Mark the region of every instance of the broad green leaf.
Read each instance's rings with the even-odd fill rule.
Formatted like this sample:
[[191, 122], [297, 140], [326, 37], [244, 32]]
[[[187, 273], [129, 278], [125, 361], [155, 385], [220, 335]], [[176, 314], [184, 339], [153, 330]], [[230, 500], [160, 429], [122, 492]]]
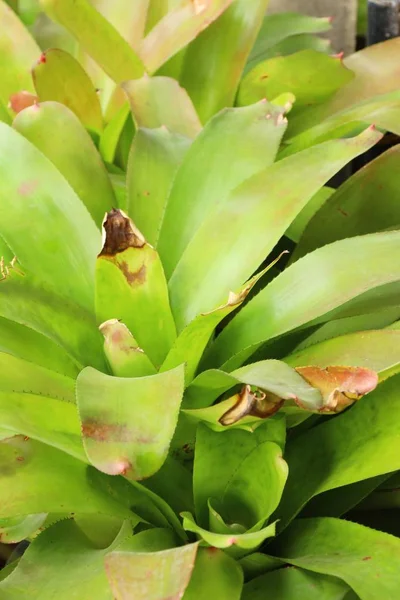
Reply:
[[243, 591], [242, 600], [266, 600], [269, 596], [275, 600], [298, 600], [302, 599], [313, 600], [344, 600], [349, 589], [346, 584], [335, 578], [312, 573], [306, 570], [290, 567], [292, 568], [282, 568], [254, 579], [245, 585]]
[[0, 352], [0, 392], [13, 392], [34, 394], [51, 398], [57, 398], [65, 402], [75, 403], [74, 393], [75, 385], [74, 379], [63, 375], [23, 359], [4, 352]]
[[127, 176], [127, 193], [126, 204], [122, 206], [151, 245], [156, 246], [169, 192], [175, 175], [190, 146], [190, 140], [186, 137], [170, 131], [164, 127], [156, 129], [139, 129], [136, 134], [130, 151]]
[[[249, 107], [223, 110], [210, 121], [191, 146], [175, 179], [167, 203], [160, 233], [158, 248], [162, 257], [167, 277], [170, 277], [185, 250], [200, 228], [217, 206], [226, 206], [230, 193], [240, 184], [274, 162], [287, 123], [283, 116], [284, 109], [261, 102]], [[210, 155], [214, 157], [213, 161], [209, 162]]]
[[283, 12], [265, 16], [259, 33], [248, 60], [247, 71], [263, 59], [270, 49], [289, 37], [304, 34], [312, 34], [325, 32], [331, 29], [331, 19], [327, 18], [317, 18], [297, 13]]
[[36, 91], [41, 102], [48, 101], [56, 101], [65, 105], [72, 110], [88, 130], [96, 134], [100, 133], [103, 128], [103, 119], [98, 96], [91, 80], [77, 60], [65, 51], [58, 49], [50, 49], [43, 53], [32, 70], [32, 75]]
[[[318, 211], [336, 191], [328, 186], [324, 186], [313, 196], [289, 227], [285, 234], [288, 237], [292, 240], [297, 243], [296, 249], [291, 256], [291, 262], [293, 262], [293, 256], [297, 251], [298, 243], [311, 220]], [[326, 228], [324, 228], [324, 232], [326, 232]]]
[[[74, 114], [64, 105], [54, 102], [45, 102], [21, 111], [14, 121], [13, 127], [39, 149], [57, 168], [69, 183], [90, 213], [99, 228], [106, 212], [112, 208], [116, 201], [112, 186], [106, 170], [96, 149], [90, 137]], [[58, 135], [48, 135], [48, 131], [56, 131]]]
[[292, 129], [288, 133], [287, 146], [283, 148], [279, 155], [279, 159], [289, 156], [313, 145], [318, 144], [333, 138], [352, 136], [362, 131], [366, 125], [376, 126], [381, 129], [400, 134], [399, 120], [400, 112], [400, 93], [398, 91], [372, 98], [343, 110], [320, 122], [316, 125], [299, 134], [292, 137]]
[[0, 27], [1, 31], [0, 50], [1, 83], [0, 84], [0, 100], [3, 106], [7, 107], [11, 95], [22, 90], [30, 92], [34, 92], [30, 71], [34, 62], [40, 55], [41, 51], [28, 31], [14, 12], [3, 0], [0, 0]]
[[27, 327], [23, 326], [16, 322], [6, 319], [0, 317], [0, 351], [4, 352], [41, 366], [71, 378], [75, 379], [80, 370], [78, 366], [68, 355], [62, 347], [54, 343], [50, 339]]
[[183, 525], [186, 531], [194, 532], [201, 540], [212, 547], [225, 550], [236, 558], [239, 558], [249, 553], [260, 546], [265, 540], [275, 535], [276, 525], [273, 523], [261, 529], [259, 523], [253, 528], [245, 533], [217, 533], [211, 532], [198, 526], [190, 513], [185, 512], [180, 515], [183, 517]]
[[52, 446], [80, 460], [87, 462], [81, 438], [80, 423], [77, 409], [75, 405], [58, 399], [29, 393], [12, 393], [0, 393], [0, 422], [1, 428], [9, 431], [11, 435], [20, 434]]
[[71, 364], [75, 364], [79, 369], [89, 364], [107, 372], [107, 366], [102, 350], [102, 344], [101, 335], [96, 326], [94, 316], [73, 303], [58, 295], [28, 273], [21, 275], [12, 269], [6, 279], [0, 282], [0, 317], [17, 323], [45, 336], [68, 354], [69, 358], [66, 362], [66, 368], [71, 369]]
[[120, 319], [129, 329], [139, 346], [156, 366], [162, 364], [176, 338], [176, 330], [169, 303], [168, 290], [162, 264], [157, 252], [144, 238], [131, 221], [123, 212], [114, 209], [108, 213], [104, 223], [105, 239], [103, 248], [97, 260], [96, 271], [96, 317], [100, 324], [111, 319]]
[[100, 325], [100, 330], [104, 337], [104, 352], [113, 374], [118, 377], [138, 377], [156, 374], [156, 369], [142, 349], [138, 345], [135, 339], [125, 325], [116, 319], [112, 319]]
[[118, 147], [119, 142], [122, 136], [126, 124], [130, 117], [130, 111], [129, 104], [125, 103], [116, 113], [105, 127], [100, 138], [99, 146], [99, 150], [103, 159], [107, 163], [111, 164], [114, 162]]
[[285, 561], [305, 569], [339, 578], [351, 587], [361, 600], [375, 600], [379, 598], [395, 598], [400, 588], [400, 577], [399, 572], [400, 540], [395, 537], [351, 522], [328, 518], [319, 519], [301, 519], [292, 524], [278, 541], [278, 553]]
[[86, 309], [93, 310], [94, 257], [100, 246], [100, 234], [85, 207], [52, 163], [20, 134], [13, 129], [0, 123], [0, 175], [2, 182], [0, 197], [0, 233], [16, 256], [21, 267], [30, 271], [45, 281], [50, 281], [60, 296], [76, 303]]
[[130, 79], [134, 79], [142, 76], [144, 72], [144, 66], [140, 59], [128, 43], [109, 22], [92, 6], [88, 0], [40, 0], [41, 5], [48, 14], [67, 29], [79, 42], [84, 50], [99, 64], [109, 77], [117, 83]]
[[187, 385], [192, 381], [204, 351], [214, 331], [221, 321], [233, 311], [239, 308], [251, 292], [253, 288], [264, 274], [277, 262], [275, 260], [272, 264], [255, 276], [240, 289], [238, 293], [230, 293], [226, 303], [210, 312], [198, 315], [180, 334], [168, 354], [160, 370], [167, 370], [185, 362], [185, 385]]
[[10, 125], [12, 121], [12, 119], [10, 114], [7, 109], [5, 104], [2, 101], [0, 97], [0, 122], [3, 122]]
[[172, 509], [178, 514], [183, 511], [194, 511], [192, 480], [192, 474], [186, 467], [172, 457], [168, 456], [162, 467], [151, 477], [142, 482], [144, 486], [168, 502]]
[[[374, 131], [368, 130], [356, 138], [332, 141], [283, 160], [254, 175], [237, 187], [222, 204], [218, 204], [204, 221], [184, 253], [169, 282], [171, 303], [177, 325], [178, 332], [198, 314], [209, 310], [221, 303], [231, 289], [235, 289], [253, 274], [287, 229], [290, 224], [322, 185], [351, 159], [370, 148], [381, 137]], [[263, 294], [248, 303], [246, 312]], [[224, 332], [220, 339], [224, 339], [232, 324]], [[215, 256], [221, 257], [217, 262]]]
[[208, 501], [228, 523], [242, 525], [246, 531], [262, 520], [264, 523], [278, 506], [287, 477], [287, 466], [282, 457], [282, 449], [271, 440], [270, 422], [266, 421], [253, 432], [230, 430], [221, 434], [211, 430], [206, 425], [200, 424], [197, 430], [194, 469], [194, 495], [197, 518], [198, 522], [206, 528], [208, 524]]
[[283, 360], [292, 367], [311, 365], [323, 367], [336, 365], [343, 366], [365, 367], [375, 371], [379, 374], [380, 382], [400, 371], [400, 331], [392, 331], [388, 328], [383, 330], [359, 332], [338, 337], [313, 345], [291, 355]]
[[[308, 224], [292, 257], [292, 261], [327, 243], [357, 235], [377, 232], [400, 224], [399, 195], [397, 172], [400, 165], [400, 146], [395, 146], [371, 162], [346, 181], [321, 207]], [[379, 197], [379, 203], [375, 200]]]
[[194, 565], [198, 544], [194, 543], [182, 547], [150, 553], [115, 551], [108, 554], [105, 560], [105, 566], [113, 596], [117, 600], [131, 600], [133, 592], [135, 600], [167, 600], [182, 597], [189, 582]]
[[281, 568], [281, 561], [277, 559], [260, 552], [255, 552], [240, 559], [239, 563], [242, 568], [244, 573], [245, 581], [251, 580], [264, 574], [277, 569]]
[[[388, 232], [347, 239], [323, 247], [306, 256], [289, 267], [252, 300], [247, 305], [228, 325], [211, 348], [209, 359], [214, 364], [223, 364], [229, 361], [229, 365], [238, 365], [257, 348], [261, 342], [271, 339], [307, 323], [342, 305], [367, 291], [398, 280], [397, 266], [400, 250], [400, 232]], [[265, 319], [267, 313], [269, 318]]]
[[123, 474], [129, 479], [137, 480], [151, 476], [160, 468], [166, 459], [169, 447], [177, 422], [179, 409], [183, 393], [183, 367], [179, 367], [171, 371], [153, 376], [137, 378], [122, 378], [112, 377], [90, 368], [84, 369], [77, 378], [77, 399], [82, 425], [83, 439], [86, 452], [91, 463], [100, 470], [111, 475]]
[[241, 83], [237, 99], [238, 105], [247, 105], [264, 98], [272, 99], [283, 93], [290, 92], [297, 98], [292, 112], [298, 113], [302, 108], [317, 105], [327, 101], [339, 89], [353, 79], [353, 73], [345, 67], [341, 57], [329, 56], [311, 49], [302, 51], [286, 56], [280, 56], [268, 59], [258, 64], [246, 74]]
[[240, 78], [248, 56], [255, 40], [268, 4], [268, 0], [235, 0], [213, 25], [212, 24], [190, 44], [185, 54], [180, 81], [191, 97], [203, 123], [207, 122], [213, 115], [227, 106], [231, 106], [234, 102]]
[[351, 82], [340, 90], [329, 102], [313, 108], [291, 121], [290, 129], [293, 136], [319, 123], [340, 111], [344, 111], [359, 103], [375, 99], [379, 103], [379, 96], [397, 91], [399, 86], [399, 76], [393, 58], [399, 52], [400, 44], [399, 39], [395, 38], [382, 43], [370, 46], [345, 58], [343, 64], [356, 75]]
[[[23, 597], [28, 597], [34, 600], [51, 600], [56, 597], [60, 600], [69, 600], [74, 597], [80, 600], [112, 600], [113, 596], [109, 587], [104, 567], [104, 556], [118, 544], [119, 537], [107, 548], [96, 549], [74, 521], [66, 520], [55, 524], [38, 536], [24, 554], [18, 566], [8, 578], [0, 583], [0, 593], [4, 600], [12, 600]], [[125, 523], [120, 534], [120, 539], [129, 535], [129, 527]]]
[[287, 444], [285, 458], [289, 466], [289, 475], [281, 503], [276, 513], [282, 527], [295, 516], [312, 497], [320, 493], [383, 474], [392, 472], [400, 468], [397, 420], [400, 413], [400, 400], [398, 392], [399, 376], [395, 376], [380, 385], [377, 389], [339, 417], [323, 423], [299, 436]]
[[320, 53], [329, 54], [333, 54], [330, 40], [306, 33], [291, 36], [282, 40], [281, 42], [265, 51], [262, 60], [268, 59], [279, 56], [285, 56], [306, 50], [313, 50]]
[[184, 88], [180, 87], [178, 82], [168, 77], [148, 77], [146, 74], [143, 78], [125, 82], [123, 86], [129, 100], [134, 120], [138, 128], [148, 128], [155, 129], [164, 126], [174, 133], [182, 135], [192, 139], [201, 131], [201, 123], [190, 98]]
[[0, 520], [0, 535], [1, 543], [14, 544], [19, 542], [35, 534], [44, 523], [47, 517], [47, 513], [41, 513], [34, 515], [30, 515], [22, 517], [15, 517], [3, 519]]
[[210, 0], [205, 3], [198, 0], [190, 0], [180, 4], [166, 14], [149, 32], [142, 42], [139, 53], [148, 72], [154, 73], [170, 58], [191, 42], [202, 30], [206, 28], [226, 10], [233, 0]]
[[215, 598], [219, 600], [240, 600], [243, 581], [243, 574], [238, 564], [224, 552], [215, 548], [200, 548], [198, 550], [195, 564], [189, 584], [183, 596], [183, 600], [208, 600], [211, 598]]
[[[74, 512], [113, 515], [129, 519], [138, 519], [128, 508], [129, 504], [122, 503], [90, 479], [90, 468], [84, 463], [56, 449], [33, 440], [17, 436], [0, 442], [0, 462], [1, 466], [0, 477], [0, 518], [6, 518], [15, 516], [42, 513], [67, 513]], [[12, 486], [8, 485], [12, 476]]]

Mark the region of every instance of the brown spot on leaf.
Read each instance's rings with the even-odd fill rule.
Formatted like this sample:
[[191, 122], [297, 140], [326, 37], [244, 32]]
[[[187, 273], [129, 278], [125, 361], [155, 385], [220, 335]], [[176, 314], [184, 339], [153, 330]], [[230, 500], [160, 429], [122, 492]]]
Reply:
[[372, 559], [372, 558], [371, 556], [367, 556], [362, 559], [364, 561], [368, 561]]
[[47, 61], [46, 53], [44, 52], [43, 52], [37, 61], [37, 64], [45, 64]]
[[377, 373], [369, 369], [360, 367], [349, 367], [335, 366], [323, 368], [311, 366], [307, 367], [299, 367], [295, 370], [311, 385], [320, 390], [323, 398], [323, 406], [319, 412], [340, 412], [364, 396], [372, 391], [377, 387], [379, 380]]
[[144, 264], [136, 271], [132, 272], [129, 268], [129, 264], [125, 261], [121, 261], [118, 265], [120, 269], [124, 275], [128, 283], [132, 286], [136, 284], [143, 284], [146, 280], [146, 265]]
[[22, 462], [24, 461], [24, 457], [22, 456], [17, 456], [16, 459], [17, 461]]
[[18, 189], [18, 193], [22, 196], [28, 196], [33, 193], [36, 189], [38, 185], [38, 181], [36, 180], [29, 180], [31, 181], [26, 181], [21, 184]]
[[113, 256], [129, 248], [142, 248], [146, 243], [144, 238], [140, 231], [135, 226], [129, 217], [128, 217], [120, 210], [116, 209], [112, 209], [106, 216], [103, 226], [105, 234], [105, 241], [100, 256]]
[[265, 419], [273, 415], [282, 407], [284, 400], [273, 394], [259, 391], [253, 392], [250, 385], [245, 385], [242, 389], [240, 393], [233, 397], [237, 401], [229, 410], [225, 412], [219, 420], [220, 424], [224, 426], [232, 425], [236, 423], [246, 416], [252, 416]]
[[24, 109], [36, 104], [39, 100], [37, 96], [27, 91], [21, 91], [11, 95], [9, 101], [9, 106], [13, 111], [16, 115]]
[[131, 442], [131, 435], [130, 431], [126, 426], [112, 423], [108, 424], [93, 420], [88, 420], [82, 424], [82, 433], [84, 437], [100, 442]]
[[347, 217], [349, 216], [348, 213], [339, 207], [337, 207], [337, 209], [343, 216]]

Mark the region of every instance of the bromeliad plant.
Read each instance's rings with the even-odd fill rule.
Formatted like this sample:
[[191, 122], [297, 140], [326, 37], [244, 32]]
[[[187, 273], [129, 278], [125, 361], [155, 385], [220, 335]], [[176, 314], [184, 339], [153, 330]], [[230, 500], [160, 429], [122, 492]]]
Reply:
[[[400, 343], [399, 320], [400, 247], [398, 181], [399, 146], [385, 153], [334, 191], [323, 186], [343, 167], [383, 137], [369, 122], [397, 133], [400, 96], [391, 73], [380, 76], [388, 85], [379, 96], [365, 78], [398, 45], [395, 41], [348, 58], [347, 68], [338, 58], [296, 50], [310, 41], [311, 21], [294, 16], [262, 23], [266, 1], [203, 1], [168, 3], [140, 2], [120, 20], [133, 35], [131, 45], [86, 1], [47, 0], [42, 4], [73, 34], [113, 81], [101, 108], [93, 85], [78, 61], [61, 49], [40, 53], [33, 40], [22, 49], [17, 42], [28, 35], [11, 9], [0, 3], [7, 25], [3, 40], [3, 121], [0, 125], [0, 438], [0, 520], [2, 545], [31, 540], [23, 557], [11, 559], [1, 573], [0, 598], [169, 600], [215, 598], [219, 600], [395, 598], [399, 588], [399, 538], [388, 535], [370, 512], [397, 483], [388, 476], [400, 469], [398, 428]], [[321, 60], [315, 86], [304, 87], [304, 73], [317, 66]], [[36, 51], [32, 88], [26, 65]], [[286, 268], [282, 248], [297, 245]], [[121, 81], [131, 108], [130, 126], [120, 86]], [[129, 145], [127, 174], [118, 167]]]

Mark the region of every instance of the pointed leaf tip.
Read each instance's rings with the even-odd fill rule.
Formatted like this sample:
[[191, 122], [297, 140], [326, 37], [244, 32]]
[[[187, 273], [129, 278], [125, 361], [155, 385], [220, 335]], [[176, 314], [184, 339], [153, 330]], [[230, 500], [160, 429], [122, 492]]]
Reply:
[[100, 256], [108, 255], [113, 256], [129, 248], [140, 248], [144, 246], [146, 242], [142, 234], [135, 226], [130, 218], [122, 211], [118, 209], [113, 209], [107, 213], [103, 223], [105, 237]]

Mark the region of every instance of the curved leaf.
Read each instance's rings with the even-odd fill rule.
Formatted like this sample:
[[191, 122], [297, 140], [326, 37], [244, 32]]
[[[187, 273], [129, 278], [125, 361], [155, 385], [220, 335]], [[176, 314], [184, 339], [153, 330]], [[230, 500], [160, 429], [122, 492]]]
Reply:
[[81, 372], [77, 380], [77, 399], [82, 425], [84, 446], [91, 463], [100, 470], [111, 475], [122, 474], [129, 479], [137, 480], [151, 476], [161, 467], [167, 456], [168, 450], [176, 425], [183, 392], [183, 366], [168, 372], [142, 378], [118, 378], [105, 375], [89, 367]]
[[82, 47], [103, 69], [116, 83], [140, 77], [144, 74], [144, 67], [140, 59], [126, 41], [111, 24], [92, 6], [88, 0], [40, 0], [41, 5], [49, 15], [64, 27], [78, 40]]
[[278, 553], [285, 561], [308, 570], [337, 577], [347, 583], [362, 600], [375, 600], [379, 597], [395, 598], [400, 586], [399, 568], [400, 564], [400, 540], [395, 537], [351, 522], [328, 518], [301, 519], [292, 524], [288, 530], [278, 539]]
[[164, 600], [181, 598], [189, 582], [194, 565], [198, 544], [196, 543], [180, 547], [151, 553], [114, 551], [108, 554], [105, 560], [106, 571], [113, 594], [116, 600], [128, 600], [132, 598], [132, 591], [136, 600]]
[[233, 104], [241, 75], [247, 58], [254, 43], [267, 7], [268, 0], [235, 0], [221, 16], [190, 44], [185, 54], [181, 72], [180, 81], [191, 97], [202, 121], [206, 123], [213, 115], [224, 108]]
[[174, 133], [182, 135], [192, 139], [201, 131], [201, 123], [188, 94], [175, 80], [168, 77], [148, 77], [146, 74], [143, 78], [126, 82], [122, 86], [127, 94], [131, 107], [134, 120], [138, 127], [155, 129], [164, 126]]
[[266, 522], [279, 503], [287, 477], [287, 466], [282, 457], [282, 449], [271, 440], [274, 431], [269, 422], [265, 422], [252, 433], [246, 431], [234, 430], [227, 431], [222, 434], [213, 431], [205, 425], [200, 424], [197, 430], [194, 469], [194, 493], [196, 512], [199, 524], [208, 527], [208, 503], [210, 502], [227, 522], [241, 525], [245, 530], [250, 529], [259, 522]]
[[[323, 423], [299, 436], [287, 444], [285, 459], [289, 466], [289, 475], [280, 506], [276, 512], [282, 527], [290, 521], [303, 507], [311, 497], [326, 491], [400, 469], [400, 446], [397, 423], [400, 413], [399, 376], [395, 376], [383, 383], [373, 392], [347, 412], [336, 418]], [[302, 485], [297, 485], [300, 480]]]
[[48, 101], [55, 101], [65, 105], [76, 115], [87, 129], [97, 134], [103, 129], [103, 119], [98, 96], [91, 80], [77, 60], [65, 51], [57, 48], [45, 51], [40, 57], [32, 71], [32, 75], [36, 91], [41, 102]]
[[134, 138], [129, 157], [127, 177], [127, 195], [126, 204], [122, 206], [152, 246], [157, 245], [160, 228], [168, 196], [174, 177], [190, 146], [190, 140], [186, 137], [170, 131], [163, 126], [158, 129], [139, 129]]
[[1, 72], [0, 95], [0, 100], [4, 107], [8, 106], [10, 96], [15, 93], [25, 90], [29, 92], [34, 92], [30, 71], [34, 61], [40, 56], [41, 51], [32, 37], [15, 13], [7, 4], [4, 0], [0, 0], [0, 26], [1, 30], [0, 49], [0, 64]]
[[30, 515], [22, 517], [14, 517], [7, 519], [0, 519], [0, 537], [2, 544], [8, 543], [13, 544], [17, 543], [35, 534], [44, 523], [47, 517], [47, 513], [40, 513], [36, 515]]
[[[162, 257], [167, 277], [171, 275], [183, 253], [202, 225], [217, 206], [225, 206], [232, 191], [241, 183], [273, 163], [286, 127], [286, 121], [282, 115], [284, 110], [264, 102], [249, 107], [223, 110], [210, 121], [191, 146], [175, 178], [166, 206], [161, 228], [158, 249]], [[214, 157], [213, 162], [209, 162], [210, 155]]]
[[[400, 224], [400, 198], [397, 173], [400, 165], [400, 146], [395, 146], [371, 162], [346, 181], [321, 207], [308, 224], [291, 258], [292, 262], [313, 250], [328, 243], [357, 235], [377, 232]], [[375, 201], [379, 196], [379, 202]]]
[[193, 40], [201, 31], [209, 26], [231, 4], [233, 0], [209, 0], [205, 2], [201, 0], [191, 0], [181, 3], [175, 8], [165, 14], [151, 30], [143, 40], [139, 51], [141, 59], [150, 73], [154, 73], [168, 60]]
[[99, 248], [100, 234], [86, 209], [70, 187], [51, 162], [46, 158], [20, 134], [11, 128], [0, 123], [0, 175], [2, 182], [0, 197], [0, 233], [18, 259], [23, 269], [27, 269], [45, 281], [50, 281], [59, 295], [89, 310], [93, 310], [94, 259]]
[[[211, 348], [208, 360], [218, 364], [228, 363], [230, 367], [241, 363], [256, 350], [260, 343], [296, 328], [321, 316], [364, 292], [398, 280], [399, 274], [396, 266], [400, 257], [400, 232], [388, 232], [343, 240], [319, 249], [303, 258], [288, 268], [252, 300], [247, 305], [228, 325]], [[265, 319], [267, 313], [269, 318]]]
[[[297, 215], [304, 207], [308, 201], [328, 179], [350, 160], [372, 146], [380, 137], [375, 131], [369, 130], [354, 139], [335, 140], [303, 152], [275, 164], [246, 180], [232, 192], [226, 202], [218, 205], [204, 221], [184, 253], [169, 282], [171, 301], [178, 331], [198, 314], [209, 310], [221, 303], [231, 289], [235, 289], [254, 273]], [[247, 307], [253, 305], [256, 300], [252, 300]]]
[[100, 325], [100, 330], [104, 337], [104, 349], [105, 355], [111, 367], [113, 374], [118, 377], [138, 377], [156, 374], [156, 369], [142, 349], [138, 345], [136, 341], [126, 326], [121, 322], [116, 319], [112, 319]]
[[243, 575], [239, 565], [230, 557], [224, 552], [215, 548], [204, 548], [200, 547], [198, 550], [195, 564], [189, 584], [183, 596], [183, 600], [208, 600], [213, 597], [219, 600], [240, 600], [243, 581]]
[[[72, 112], [64, 105], [54, 102], [45, 102], [19, 112], [12, 126], [39, 149], [57, 168], [66, 179], [89, 211], [96, 224], [100, 227], [106, 212], [114, 206], [116, 201], [112, 186], [106, 170], [96, 149], [90, 137]], [[48, 131], [56, 131], [57, 135], [48, 135]]]

